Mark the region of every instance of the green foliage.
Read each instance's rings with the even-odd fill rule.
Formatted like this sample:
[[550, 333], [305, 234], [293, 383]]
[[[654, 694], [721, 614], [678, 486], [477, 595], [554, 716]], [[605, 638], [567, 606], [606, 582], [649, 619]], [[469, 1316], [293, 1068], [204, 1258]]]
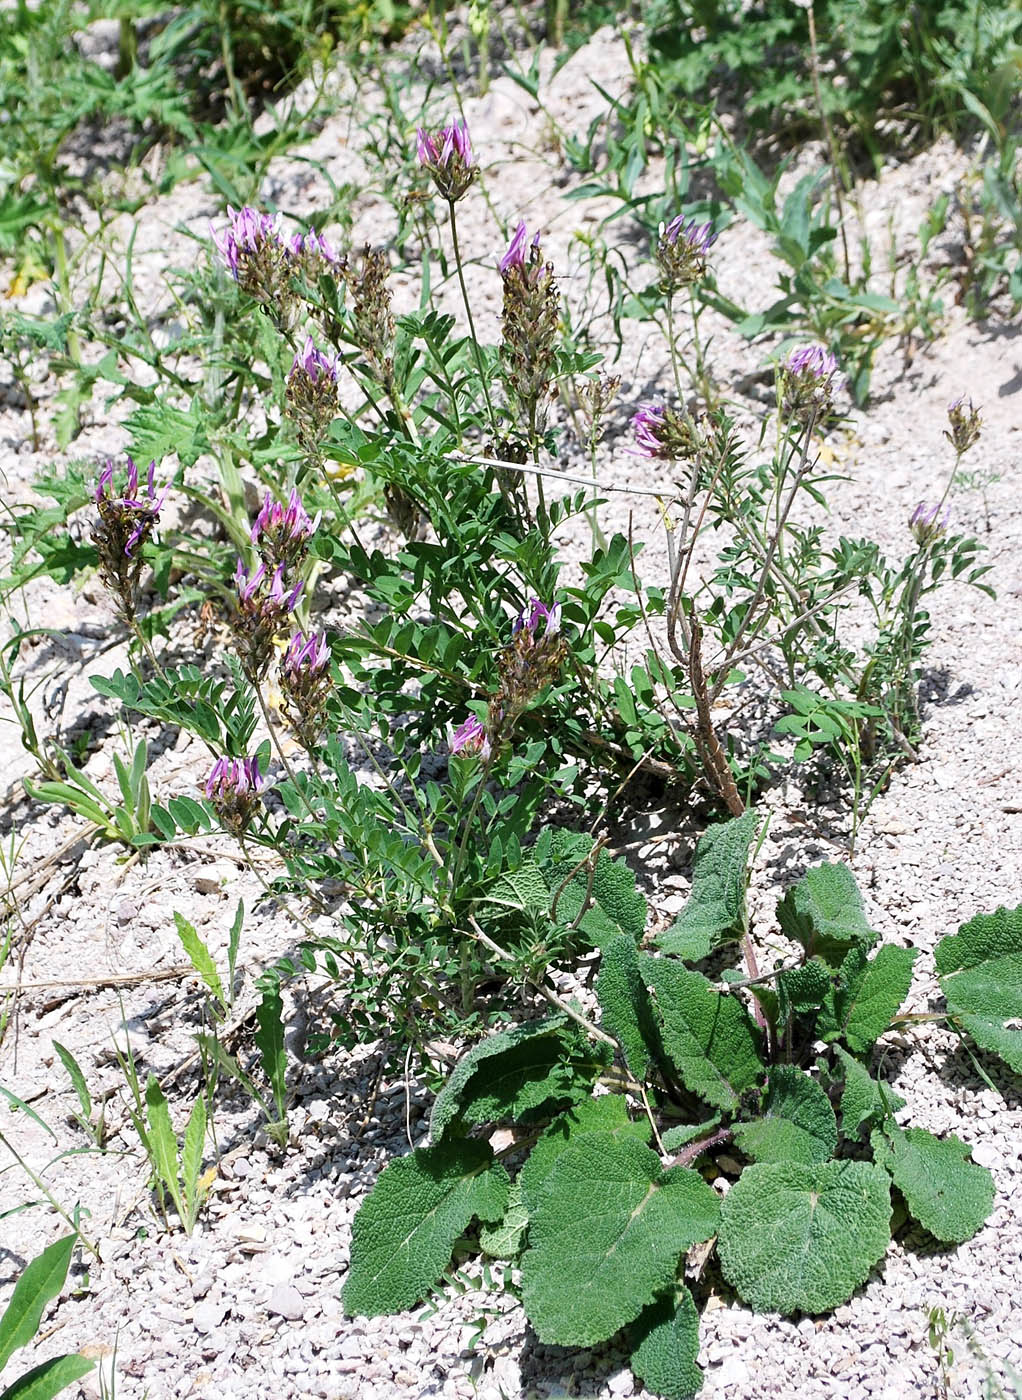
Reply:
[[351, 1268], [342, 1295], [347, 1313], [373, 1316], [401, 1310], [421, 1300], [449, 1263], [454, 1243], [475, 1216], [489, 1222], [501, 1221], [507, 1204], [510, 1183], [505, 1168], [495, 1164], [489, 1144], [463, 1138], [422, 1149], [389, 1164], [358, 1213], [353, 1227]]
[[267, 1130], [281, 1145], [287, 1141], [287, 1093], [286, 1078], [287, 1056], [284, 1040], [283, 1007], [279, 981], [272, 971], [264, 975], [260, 991], [260, 998], [256, 1008], [256, 1024], [255, 1041], [264, 1073], [270, 1085], [276, 1116], [267, 1126]]
[[680, 1252], [715, 1233], [719, 1210], [717, 1197], [695, 1172], [681, 1167], [664, 1171], [655, 1153], [638, 1143], [592, 1134], [559, 1156], [530, 1215], [528, 1243], [522, 1262], [523, 1303], [540, 1340], [561, 1345], [589, 1345], [613, 1334], [673, 1281]]
[[872, 1132], [871, 1140], [877, 1164], [887, 1170], [905, 1200], [911, 1215], [938, 1240], [949, 1243], [960, 1243], [972, 1237], [992, 1212], [994, 1197], [994, 1180], [986, 1168], [969, 1160], [970, 1148], [955, 1135], [939, 1138], [920, 1128], [900, 1129], [889, 1121]]
[[826, 1041], [842, 1040], [853, 1053], [865, 1053], [886, 1032], [909, 990], [917, 950], [885, 945], [869, 960], [861, 947], [855, 947], [848, 953], [826, 998], [817, 1025], [822, 1039]]
[[866, 1278], [883, 1255], [890, 1240], [890, 1204], [888, 1178], [880, 1168], [861, 1161], [829, 1161], [810, 1166], [789, 1161], [749, 1166], [725, 1197], [722, 1207], [718, 1247], [722, 1272], [743, 1299], [758, 1310], [818, 1314], [843, 1303]]
[[200, 1178], [207, 1122], [205, 1101], [201, 1093], [195, 1100], [179, 1150], [177, 1136], [174, 1130], [166, 1097], [156, 1077], [150, 1074], [145, 1093], [147, 1128], [142, 1130], [136, 1122], [145, 1152], [149, 1158], [157, 1191], [162, 1200], [164, 1193], [170, 1196], [185, 1234], [191, 1234], [209, 1188]]
[[[72, 1233], [48, 1246], [26, 1266], [18, 1278], [9, 1302], [0, 1320], [0, 1370], [4, 1369], [14, 1352], [31, 1343], [37, 1335], [45, 1308], [61, 1292], [78, 1236]], [[66, 1355], [45, 1361], [24, 1374], [0, 1393], [0, 1400], [48, 1400], [93, 1370], [94, 1362], [80, 1355]]]
[[674, 924], [657, 938], [657, 944], [663, 951], [690, 961], [699, 961], [723, 943], [743, 937], [747, 927], [746, 896], [748, 851], [758, 825], [756, 814], [751, 809], [742, 816], [712, 827], [698, 840], [693, 866], [691, 895]]
[[737, 1108], [742, 1094], [761, 1080], [763, 1073], [759, 1035], [741, 1001], [716, 991], [701, 974], [663, 959], [646, 958], [643, 965], [663, 1031], [665, 1049], [686, 1087], [711, 1105], [731, 1112]]
[[875, 1123], [894, 1114], [904, 1106], [904, 1099], [883, 1087], [871, 1076], [865, 1066], [838, 1044], [835, 1048], [843, 1079], [840, 1107], [842, 1134], [853, 1142], [857, 1139], [864, 1124], [871, 1126]]
[[596, 988], [605, 1027], [620, 1044], [627, 1066], [640, 1082], [648, 1077], [651, 1067], [664, 1065], [665, 1053], [659, 1028], [648, 990], [643, 980], [639, 954], [630, 938], [618, 938], [604, 948]]
[[828, 1160], [837, 1148], [838, 1134], [835, 1113], [824, 1089], [806, 1073], [791, 1065], [776, 1065], [770, 1070], [761, 1116], [738, 1125], [734, 1132], [735, 1141], [741, 1150], [754, 1161], [767, 1163], [790, 1162], [812, 1165]]
[[598, 1098], [584, 1100], [553, 1121], [539, 1139], [522, 1168], [519, 1179], [522, 1190], [522, 1200], [530, 1213], [537, 1208], [550, 1173], [565, 1151], [593, 1135], [599, 1136], [600, 1141], [631, 1142], [648, 1145], [648, 1125], [630, 1119], [625, 1101], [621, 1095], [609, 1094]]
[[867, 923], [861, 897], [851, 871], [844, 864], [834, 863], [812, 867], [797, 885], [790, 889], [778, 906], [777, 915], [782, 932], [804, 948], [807, 957], [820, 957], [832, 967], [837, 966], [852, 948], [869, 949], [880, 937]]
[[939, 942], [935, 951], [937, 974], [952, 1017], [982, 1048], [998, 1055], [1015, 1073], [1022, 1073], [1022, 1030], [1008, 1023], [1022, 1018], [1022, 905], [1013, 910], [1002, 907], [992, 914], [980, 914], [961, 926], [957, 934], [947, 936]]
[[647, 1307], [630, 1330], [633, 1343], [631, 1365], [635, 1376], [650, 1390], [671, 1400], [687, 1400], [701, 1389], [702, 1375], [696, 1363], [699, 1346], [699, 1317], [692, 1295], [683, 1284], [677, 1284], [672, 1292]]

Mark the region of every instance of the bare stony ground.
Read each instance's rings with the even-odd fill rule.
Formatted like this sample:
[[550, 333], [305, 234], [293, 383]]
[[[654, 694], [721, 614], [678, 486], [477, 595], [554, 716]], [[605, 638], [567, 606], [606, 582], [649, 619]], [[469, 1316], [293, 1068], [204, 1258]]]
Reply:
[[[243, 986], [228, 1032], [243, 1047], [254, 976], [299, 936], [284, 910], [265, 903], [227, 838], [212, 837], [129, 861], [121, 847], [84, 844], [75, 818], [27, 800], [20, 781], [35, 771], [9, 707], [0, 711], [0, 833], [14, 905], [13, 948], [1, 975], [10, 1018], [0, 1052], [0, 1081], [33, 1107], [53, 1135], [22, 1113], [0, 1108], [0, 1131], [80, 1223], [99, 1260], [83, 1252], [44, 1328], [35, 1359], [82, 1347], [101, 1364], [80, 1390], [86, 1396], [385, 1400], [390, 1395], [452, 1397], [630, 1396], [634, 1386], [624, 1350], [611, 1345], [579, 1353], [539, 1345], [511, 1296], [468, 1287], [406, 1317], [345, 1320], [340, 1303], [352, 1217], [388, 1156], [423, 1138], [429, 1095], [414, 1079], [373, 1085], [373, 1055], [303, 1055], [306, 1034], [323, 1024], [338, 992], [322, 978], [300, 978], [287, 990], [293, 1097], [287, 1150], [269, 1144], [245, 1096], [223, 1097], [206, 1157], [215, 1174], [209, 1204], [191, 1238], [163, 1230], [127, 1114], [115, 1043], [169, 1082], [175, 1121], [182, 1125], [200, 1082], [192, 1055], [203, 997], [174, 932], [175, 910], [191, 921], [222, 963], [237, 898], [244, 897]], [[951, 458], [942, 437], [947, 400], [964, 392], [983, 408], [983, 437], [971, 463], [997, 476], [986, 492], [962, 491], [953, 499], [957, 526], [985, 541], [997, 602], [957, 584], [935, 596], [936, 635], [922, 689], [925, 734], [919, 763], [902, 766], [869, 811], [851, 858], [873, 924], [887, 939], [921, 949], [910, 1009], [937, 1005], [932, 947], [972, 913], [1022, 902], [1022, 512], [1018, 490], [1022, 433], [1022, 334], [1016, 321], [973, 325], [952, 305], [941, 338], [906, 362], [895, 344], [880, 350], [871, 403], [832, 435], [826, 449], [841, 478], [830, 486], [830, 530], [872, 536], [897, 558], [907, 545], [906, 519], [919, 498], [939, 496]], [[1021, 1096], [1019, 1082], [985, 1058], [987, 1082], [949, 1032], [930, 1026], [884, 1040], [879, 1051], [917, 1126], [963, 1135], [997, 1181], [996, 1211], [978, 1237], [958, 1249], [936, 1249], [903, 1230], [868, 1284], [831, 1316], [798, 1321], [750, 1314], [711, 1270], [704, 1280], [704, 1395], [896, 1400], [944, 1394], [926, 1323], [931, 1307], [962, 1319], [948, 1381], [953, 1395], [981, 1395], [985, 1375], [1022, 1371]], [[496, 218], [479, 196], [461, 206], [481, 336], [495, 339], [499, 281], [492, 269], [508, 224], [539, 225], [570, 300], [585, 282], [572, 236], [609, 212], [597, 201], [565, 202], [573, 177], [559, 156], [555, 129], [580, 135], [604, 102], [592, 83], [623, 93], [628, 71], [620, 39], [604, 30], [541, 89], [542, 107], [504, 76], [464, 105]], [[142, 733], [150, 740], [155, 799], [196, 791], [209, 763], [201, 744], [142, 724], [127, 735], [114, 705], [92, 691], [87, 677], [125, 665], [124, 641], [96, 580], [76, 591], [36, 580], [2, 624], [51, 629], [21, 647], [38, 732], [83, 744], [88, 775], [103, 788], [114, 783], [112, 757]], [[772, 819], [752, 880], [756, 935], [767, 952], [777, 943], [772, 911], [780, 891], [816, 859], [848, 858], [848, 793], [811, 791], [798, 769], [765, 796]], [[141, 306], [154, 317], [166, 311], [164, 273], [191, 258], [220, 202], [196, 181], [140, 212], [135, 274]], [[363, 152], [365, 93], [338, 76], [339, 108], [301, 153], [362, 188], [352, 241], [387, 242], [395, 217]], [[864, 195], [871, 234], [883, 241], [890, 221], [905, 248], [935, 195], [952, 187], [966, 157], [942, 145], [885, 173]], [[669, 811], [646, 814], [615, 837], [642, 871], [656, 920], [666, 921], [685, 901], [693, 834]], [[0, 381], [0, 468], [6, 505], [28, 501], [36, 474], [61, 458], [46, 419], [57, 383], [41, 381], [43, 443], [33, 452], [26, 412]], [[713, 257], [722, 291], [761, 305], [776, 272], [764, 237], [739, 223], [721, 236]], [[636, 323], [623, 347], [620, 428], [633, 405], [669, 382], [663, 352]], [[2, 1289], [63, 1226], [45, 1203], [5, 1219]], [[620, 492], [603, 511], [604, 530], [628, 528], [646, 542], [645, 575], [662, 578], [665, 561], [655, 502]], [[324, 181], [307, 163], [283, 158], [271, 168], [263, 195], [303, 215], [327, 198]], [[99, 1153], [71, 1117], [75, 1100], [52, 1043], [73, 1051], [106, 1115], [108, 1151]], [[66, 458], [96, 461], [125, 449], [125, 434], [96, 397]], [[662, 488], [656, 465], [626, 454], [620, 431], [605, 443], [600, 475], [620, 488]], [[715, 323], [714, 372], [725, 385], [756, 373], [765, 354]], [[42, 1196], [3, 1146], [2, 1211]], [[107, 233], [114, 251], [131, 233], [125, 215]], [[415, 280], [400, 276], [395, 295], [415, 305]], [[24, 305], [45, 309], [46, 288], [34, 287]], [[385, 549], [393, 540], [382, 521], [368, 529]], [[587, 540], [566, 533], [564, 549], [575, 558]], [[751, 423], [757, 401], [738, 399], [738, 412]]]

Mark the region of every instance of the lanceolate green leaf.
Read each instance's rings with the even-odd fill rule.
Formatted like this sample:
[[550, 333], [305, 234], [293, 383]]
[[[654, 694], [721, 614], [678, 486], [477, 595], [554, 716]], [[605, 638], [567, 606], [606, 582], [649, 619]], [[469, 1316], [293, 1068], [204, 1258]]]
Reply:
[[880, 937], [867, 923], [861, 897], [852, 872], [844, 864], [834, 863], [813, 867], [798, 884], [789, 890], [777, 908], [778, 921], [784, 934], [802, 945], [808, 956], [818, 956], [833, 966], [838, 966], [851, 947], [869, 949]]
[[633, 1348], [631, 1359], [632, 1370], [648, 1390], [669, 1400], [687, 1400], [701, 1389], [703, 1377], [696, 1361], [699, 1349], [699, 1317], [692, 1295], [684, 1285], [679, 1284], [671, 1293], [647, 1307], [631, 1329]]
[[666, 952], [690, 961], [699, 961], [720, 944], [743, 937], [747, 926], [746, 901], [747, 871], [749, 847], [758, 825], [757, 813], [750, 810], [741, 816], [716, 825], [703, 835], [697, 844], [693, 867], [691, 896], [675, 923], [657, 938], [657, 945]]
[[652, 1066], [662, 1063], [665, 1057], [659, 1029], [648, 991], [640, 973], [639, 955], [631, 938], [621, 937], [608, 944], [603, 954], [596, 990], [603, 1016], [603, 1027], [616, 1038], [621, 1046], [629, 1069], [640, 1082], [646, 1079]]
[[770, 1071], [762, 1116], [734, 1127], [734, 1138], [741, 1151], [758, 1162], [790, 1161], [811, 1164], [825, 1161], [833, 1155], [838, 1139], [835, 1113], [823, 1088], [806, 1073], [793, 1065], [776, 1065]]
[[179, 938], [193, 966], [207, 987], [216, 997], [222, 1007], [226, 1007], [227, 1003], [222, 983], [214, 961], [194, 926], [176, 910], [173, 916]]
[[570, 1147], [576, 1146], [588, 1135], [597, 1133], [619, 1141], [635, 1141], [647, 1146], [650, 1134], [648, 1122], [630, 1120], [624, 1096], [617, 1094], [606, 1094], [599, 1098], [586, 1100], [574, 1106], [552, 1123], [538, 1141], [524, 1164], [518, 1179], [528, 1211], [535, 1209], [546, 1181], [558, 1159]]
[[455, 1241], [475, 1216], [490, 1223], [502, 1220], [508, 1201], [509, 1179], [503, 1167], [493, 1164], [493, 1152], [486, 1142], [461, 1139], [418, 1150], [389, 1164], [357, 1213], [353, 1227], [350, 1274], [343, 1290], [344, 1307], [349, 1314], [381, 1315], [402, 1310], [418, 1302], [448, 1266]]
[[842, 1040], [854, 1053], [865, 1053], [889, 1027], [909, 990], [916, 951], [886, 944], [869, 961], [861, 948], [852, 948], [842, 964], [838, 981], [827, 995], [817, 1023], [817, 1030], [824, 1041]]
[[471, 1123], [530, 1120], [545, 1112], [548, 1116], [588, 1093], [593, 1081], [612, 1056], [610, 1046], [593, 1044], [560, 1014], [504, 1030], [471, 1048], [460, 1060], [435, 1101], [430, 1124], [431, 1140], [437, 1143], [456, 1120]]
[[936, 967], [949, 1010], [980, 1046], [1000, 1056], [1015, 1073], [1022, 1073], [1022, 1029], [1005, 1023], [1022, 1021], [1022, 905], [1012, 911], [1002, 907], [992, 914], [980, 914], [960, 927], [958, 934], [942, 938], [935, 951]]
[[760, 1081], [765, 1071], [759, 1055], [759, 1034], [739, 1000], [717, 992], [702, 975], [670, 960], [645, 957], [642, 961], [643, 976], [652, 990], [655, 1006], [663, 1028], [664, 1045], [686, 1087], [715, 1107], [734, 1112], [744, 1091]]
[[37, 1333], [43, 1312], [47, 1304], [58, 1295], [64, 1283], [77, 1236], [73, 1233], [60, 1239], [47, 1247], [29, 1263], [18, 1279], [8, 1305], [0, 1321], [0, 1371], [6, 1365], [13, 1352], [31, 1342]]
[[990, 1215], [994, 1198], [994, 1180], [986, 1168], [969, 1160], [970, 1147], [955, 1135], [942, 1139], [920, 1128], [901, 1129], [890, 1121], [872, 1132], [871, 1141], [877, 1163], [887, 1170], [904, 1197], [910, 1213], [929, 1233], [942, 1242], [959, 1243], [972, 1237]]
[[587, 1345], [609, 1338], [673, 1282], [681, 1254], [692, 1244], [709, 1238], [716, 1230], [719, 1211], [718, 1198], [695, 1171], [679, 1167], [663, 1171], [657, 1154], [639, 1144], [593, 1134], [563, 1153], [548, 1176], [530, 1220], [528, 1243], [522, 1262], [523, 1303], [527, 1314], [542, 1341], [560, 1345]]
[[23, 1375], [0, 1395], [0, 1400], [50, 1400], [75, 1382], [93, 1370], [95, 1362], [83, 1356], [75, 1354], [54, 1358], [39, 1365]]
[[811, 1166], [788, 1162], [748, 1166], [724, 1199], [717, 1246], [723, 1274], [744, 1300], [758, 1311], [822, 1313], [848, 1299], [883, 1255], [890, 1240], [890, 1199], [888, 1174], [870, 1163], [834, 1160]]

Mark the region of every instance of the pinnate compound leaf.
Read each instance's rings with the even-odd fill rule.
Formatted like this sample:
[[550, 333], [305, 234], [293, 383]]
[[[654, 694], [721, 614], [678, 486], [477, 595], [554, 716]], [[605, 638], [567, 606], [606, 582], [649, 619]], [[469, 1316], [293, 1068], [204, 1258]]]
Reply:
[[575, 1100], [587, 1095], [594, 1079], [610, 1059], [610, 1047], [593, 1044], [560, 1014], [503, 1030], [474, 1046], [461, 1058], [435, 1101], [430, 1122], [431, 1142], [438, 1142], [456, 1121], [472, 1124], [507, 1121], [526, 1121], [557, 1112]]
[[518, 1177], [523, 1199], [529, 1212], [535, 1209], [547, 1179], [561, 1155], [570, 1147], [577, 1146], [587, 1135], [598, 1134], [616, 1141], [634, 1141], [646, 1146], [650, 1136], [648, 1122], [630, 1120], [624, 1096], [617, 1094], [607, 1094], [598, 1098], [586, 1100], [574, 1106], [552, 1123], [533, 1148]]
[[631, 1366], [635, 1375], [648, 1390], [669, 1400], [688, 1400], [700, 1390], [704, 1376], [695, 1361], [699, 1350], [699, 1318], [695, 1303], [688, 1289], [679, 1284], [680, 1297], [672, 1293], [646, 1307], [631, 1329], [632, 1344]]
[[523, 1303], [540, 1340], [557, 1345], [584, 1346], [606, 1339], [637, 1317], [643, 1307], [673, 1283], [681, 1254], [692, 1245], [713, 1236], [718, 1224], [719, 1198], [695, 1171], [680, 1166], [663, 1171], [657, 1154], [640, 1144], [593, 1133], [563, 1153], [550, 1173], [530, 1218], [528, 1244], [522, 1263]]
[[762, 1117], [735, 1126], [734, 1141], [746, 1155], [759, 1162], [796, 1162], [810, 1165], [826, 1161], [835, 1151], [838, 1139], [835, 1113], [825, 1090], [806, 1073], [792, 1065], [777, 1065], [770, 1070]]
[[1022, 1073], [1022, 1028], [1005, 1024], [1010, 1021], [1022, 1022], [1022, 905], [1012, 911], [1002, 907], [992, 914], [980, 914], [960, 927], [959, 933], [942, 938], [935, 951], [936, 967], [949, 1009], [980, 1047], [996, 1054], [1016, 1073]]
[[842, 1040], [854, 1053], [865, 1053], [889, 1027], [909, 990], [917, 950], [885, 945], [869, 961], [861, 948], [853, 948], [842, 963], [838, 982], [828, 994], [817, 1022], [817, 1030], [824, 1041]]
[[643, 957], [641, 969], [652, 992], [662, 1027], [665, 1048], [687, 1088], [715, 1107], [727, 1111], [735, 1111], [742, 1093], [763, 1079], [764, 1069], [759, 1052], [759, 1034], [742, 1004], [735, 998], [717, 992], [701, 974], [668, 960]]
[[852, 946], [868, 950], [880, 936], [869, 927], [858, 888], [851, 870], [839, 862], [812, 867], [799, 883], [788, 891], [777, 907], [777, 917], [784, 934], [802, 945], [809, 957], [818, 956], [832, 966], [838, 966]]
[[789, 1162], [749, 1165], [723, 1200], [717, 1248], [723, 1273], [742, 1298], [758, 1311], [822, 1313], [847, 1300], [883, 1255], [890, 1240], [890, 1182], [886, 1173], [869, 1162], [833, 1160], [812, 1166]]
[[512, 1261], [520, 1251], [528, 1224], [528, 1213], [523, 1200], [520, 1179], [511, 1184], [504, 1218], [497, 1224], [482, 1224], [479, 1233], [479, 1242], [482, 1252], [495, 1259]]
[[954, 1135], [941, 1139], [923, 1129], [911, 1128], [904, 1130], [890, 1122], [871, 1134], [871, 1143], [877, 1164], [888, 1171], [905, 1200], [911, 1215], [935, 1238], [945, 1243], [961, 1243], [975, 1234], [991, 1213], [994, 1197], [994, 1182], [990, 1172], [984, 1167], [968, 1160], [970, 1147]]
[[844, 1082], [840, 1104], [842, 1132], [847, 1139], [856, 1140], [864, 1123], [872, 1125], [896, 1113], [906, 1102], [891, 1090], [874, 1079], [863, 1064], [838, 1045], [835, 1049], [843, 1070]]
[[659, 1029], [648, 991], [640, 973], [639, 955], [631, 938], [619, 937], [609, 943], [603, 953], [596, 989], [603, 1016], [603, 1026], [620, 1044], [627, 1064], [633, 1075], [641, 1082], [648, 1077], [651, 1066], [661, 1063], [665, 1057]]
[[353, 1226], [350, 1272], [342, 1294], [347, 1314], [378, 1315], [400, 1311], [419, 1302], [450, 1262], [454, 1244], [475, 1216], [485, 1221], [501, 1221], [507, 1206], [510, 1182], [504, 1167], [495, 1164], [489, 1143], [464, 1139], [417, 1150], [389, 1164], [357, 1213]]
[[690, 961], [700, 961], [721, 944], [744, 936], [747, 926], [746, 893], [749, 847], [758, 825], [756, 812], [749, 810], [741, 816], [716, 825], [704, 834], [697, 844], [693, 867], [691, 896], [674, 924], [657, 938], [657, 946], [666, 952]]
[[18, 1279], [7, 1307], [0, 1320], [0, 1370], [4, 1367], [14, 1351], [25, 1346], [35, 1338], [45, 1306], [58, 1295], [65, 1281], [77, 1235], [70, 1234], [49, 1245], [27, 1265]]

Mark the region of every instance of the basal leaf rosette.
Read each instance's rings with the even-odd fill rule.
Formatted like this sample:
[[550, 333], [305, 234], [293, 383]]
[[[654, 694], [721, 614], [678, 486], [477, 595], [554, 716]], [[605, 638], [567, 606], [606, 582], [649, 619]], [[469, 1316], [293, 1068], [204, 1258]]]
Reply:
[[749, 1165], [723, 1200], [717, 1246], [723, 1275], [743, 1299], [758, 1311], [823, 1313], [846, 1301], [883, 1256], [890, 1240], [890, 1185], [888, 1175], [876, 1165], [857, 1161], [829, 1161], [812, 1166], [789, 1162]]
[[669, 1400], [687, 1400], [701, 1389], [703, 1377], [696, 1360], [699, 1349], [699, 1315], [691, 1294], [684, 1285], [678, 1285], [674, 1291], [645, 1309], [632, 1328], [633, 1349], [630, 1364], [635, 1375], [650, 1391]]

